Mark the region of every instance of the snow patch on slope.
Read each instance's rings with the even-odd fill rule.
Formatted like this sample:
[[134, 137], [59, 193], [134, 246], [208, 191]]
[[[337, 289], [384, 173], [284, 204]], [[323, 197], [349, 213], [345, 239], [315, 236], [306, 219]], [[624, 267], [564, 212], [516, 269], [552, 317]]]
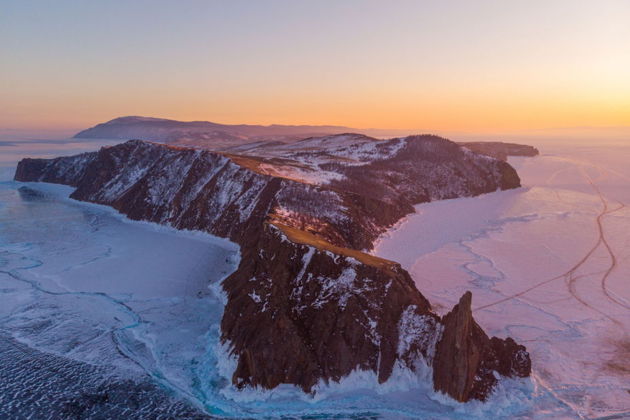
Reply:
[[399, 338], [397, 350], [397, 355], [400, 357], [405, 356], [414, 345], [423, 353], [427, 355], [427, 360], [433, 360], [436, 346], [441, 337], [443, 326], [437, 323], [433, 317], [416, 314], [416, 305], [409, 305], [402, 314], [398, 324]]

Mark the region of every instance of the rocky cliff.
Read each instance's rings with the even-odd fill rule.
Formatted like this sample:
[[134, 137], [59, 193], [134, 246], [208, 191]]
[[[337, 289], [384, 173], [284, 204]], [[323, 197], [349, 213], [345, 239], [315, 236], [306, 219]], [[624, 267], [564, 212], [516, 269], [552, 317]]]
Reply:
[[[236, 387], [257, 386], [272, 388], [282, 383], [294, 384], [308, 391], [320, 380], [338, 380], [357, 368], [377, 372], [380, 382], [388, 379], [396, 362], [414, 370], [419, 362], [434, 366], [436, 388], [462, 401], [487, 398], [497, 380], [493, 372], [506, 376], [528, 376], [530, 359], [524, 349], [510, 340], [489, 339], [471, 317], [467, 299], [443, 319], [436, 315], [409, 276], [397, 263], [375, 257], [360, 250], [370, 249], [376, 236], [412, 210], [414, 204], [431, 200], [473, 195], [520, 186], [517, 174], [507, 163], [468, 151], [447, 140], [432, 136], [418, 136], [382, 141], [359, 135], [348, 134], [309, 139], [289, 145], [267, 144], [223, 152], [176, 147], [140, 141], [131, 141], [92, 153], [50, 160], [24, 159], [17, 168], [15, 180], [56, 182], [76, 186], [73, 198], [112, 206], [131, 218], [172, 225], [177, 228], [201, 230], [233, 240], [241, 246], [242, 259], [237, 270], [222, 283], [228, 298], [222, 322], [222, 338], [238, 361], [232, 380]], [[482, 379], [470, 382], [473, 373]]]

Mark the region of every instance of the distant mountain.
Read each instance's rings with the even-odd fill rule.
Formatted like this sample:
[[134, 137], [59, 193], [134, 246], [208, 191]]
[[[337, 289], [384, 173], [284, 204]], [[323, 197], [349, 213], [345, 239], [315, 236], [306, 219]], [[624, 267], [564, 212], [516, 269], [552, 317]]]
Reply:
[[342, 133], [357, 130], [339, 126], [280, 125], [227, 125], [204, 121], [195, 121], [187, 122], [165, 119], [136, 116], [127, 116], [114, 119], [77, 133], [73, 138], [103, 138], [127, 140], [132, 139], [138, 139], [173, 144], [195, 146], [201, 146], [213, 149], [220, 149], [250, 142], [276, 140], [288, 142], [308, 137]]
[[[404, 137], [413, 134], [407, 130], [367, 129], [356, 129], [343, 126], [321, 125], [249, 125], [245, 124], [229, 125], [203, 121], [193, 121], [189, 122], [140, 116], [127, 116], [114, 119], [77, 133], [73, 138], [101, 139], [144, 140], [180, 146], [202, 148], [210, 150], [240, 154], [275, 153], [290, 152], [291, 148], [285, 150], [283, 145], [292, 144], [310, 138], [323, 138], [333, 135], [352, 133], [359, 138], [366, 135], [378, 138]], [[535, 156], [539, 151], [530, 146], [493, 141], [458, 142], [476, 153], [484, 154], [504, 161], [509, 156]], [[299, 147], [308, 146], [308, 143], [301, 143]]]

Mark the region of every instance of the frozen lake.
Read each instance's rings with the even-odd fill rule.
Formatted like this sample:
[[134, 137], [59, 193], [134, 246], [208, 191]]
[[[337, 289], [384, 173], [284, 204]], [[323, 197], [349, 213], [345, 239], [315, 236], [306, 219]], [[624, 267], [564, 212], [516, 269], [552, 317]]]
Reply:
[[[449, 309], [466, 289], [473, 290], [476, 320], [492, 335], [510, 335], [527, 345], [532, 355], [535, 377], [531, 380], [507, 382], [488, 403], [459, 404], [432, 392], [425, 376], [398, 371], [388, 383], [378, 386], [373, 375], [358, 373], [338, 384], [319, 387], [314, 398], [289, 387], [267, 392], [234, 392], [224, 371], [228, 364], [218, 345], [219, 325], [224, 308], [218, 283], [235, 268], [239, 258], [236, 245], [203, 233], [179, 232], [152, 224], [128, 221], [109, 208], [70, 200], [68, 186], [10, 182], [17, 159], [24, 156], [54, 156], [85, 151], [110, 142], [5, 142], [0, 149], [0, 347], [0, 418], [32, 414], [39, 418], [99, 415], [112, 417], [143, 418], [160, 415], [188, 418], [209, 414], [225, 417], [414, 418], [551, 418], [598, 417], [629, 412], [628, 349], [628, 279], [630, 259], [630, 212], [620, 204], [630, 202], [630, 146], [610, 145], [605, 148], [541, 146], [542, 157], [513, 160], [526, 188], [469, 199], [452, 200], [418, 206], [418, 211], [380, 240], [376, 253], [399, 261], [411, 272], [420, 290], [443, 312]], [[600, 236], [597, 221], [599, 215], [604, 235]]]
[[381, 238], [375, 249], [375, 254], [398, 261], [410, 272], [418, 288], [442, 312], [449, 310], [465, 290], [473, 291], [474, 316], [488, 333], [502, 337], [511, 336], [528, 347], [532, 357], [535, 384], [550, 391], [576, 417], [586, 418], [630, 416], [630, 210], [630, 143], [586, 145], [559, 143], [540, 144], [541, 156], [533, 158], [514, 158], [510, 161], [521, 176], [523, 188], [472, 198], [443, 201], [416, 206], [416, 212]]

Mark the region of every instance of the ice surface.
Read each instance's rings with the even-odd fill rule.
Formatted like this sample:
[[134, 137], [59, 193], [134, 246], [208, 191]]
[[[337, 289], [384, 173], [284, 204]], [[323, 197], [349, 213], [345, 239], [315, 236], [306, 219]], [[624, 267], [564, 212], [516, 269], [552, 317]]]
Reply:
[[[108, 207], [76, 202], [67, 198], [72, 188], [57, 185], [0, 182], [0, 279], [2, 286], [0, 297], [0, 331], [33, 349], [80, 362], [109, 367], [121, 377], [149, 376], [154, 383], [181, 395], [191, 394], [198, 378], [192, 372], [197, 359], [204, 357], [208, 347], [207, 334], [218, 337], [218, 326], [223, 310], [223, 303], [208, 286], [218, 282], [234, 270], [239, 259], [239, 248], [230, 242], [201, 233], [183, 232], [147, 223], [130, 222]], [[192, 397], [195, 406], [202, 405]]]
[[[510, 158], [521, 177], [524, 188], [481, 196], [419, 205], [416, 212], [381, 237], [373, 252], [379, 256], [399, 261], [409, 270], [419, 289], [442, 312], [449, 311], [466, 289], [473, 291], [474, 316], [490, 335], [509, 336], [526, 345], [532, 357], [535, 385], [548, 390], [557, 400], [557, 405], [568, 407], [568, 417], [594, 418], [608, 416], [619, 418], [630, 415], [630, 209], [630, 143], [592, 145], [562, 143], [537, 145], [543, 154], [537, 158]], [[549, 413], [537, 411], [534, 417], [543, 417]]]

